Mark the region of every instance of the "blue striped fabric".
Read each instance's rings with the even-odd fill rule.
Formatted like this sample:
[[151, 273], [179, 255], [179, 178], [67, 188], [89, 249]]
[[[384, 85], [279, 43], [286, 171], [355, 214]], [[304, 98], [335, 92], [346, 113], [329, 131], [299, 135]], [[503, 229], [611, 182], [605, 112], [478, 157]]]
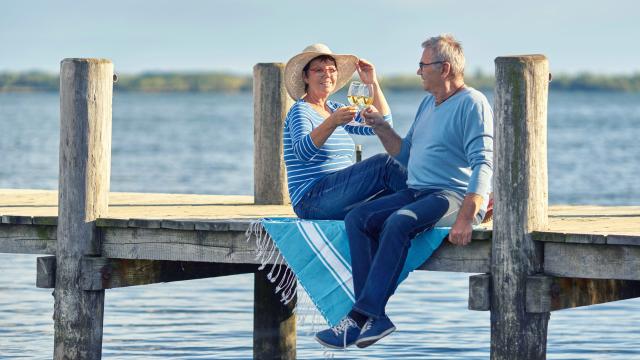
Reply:
[[[371, 127], [347, 125], [338, 127], [327, 140], [324, 145], [319, 148], [314, 145], [310, 136], [310, 132], [324, 121], [324, 118], [307, 103], [301, 99], [292, 106], [287, 115], [284, 125], [283, 137], [284, 147], [284, 158], [287, 170], [288, 186], [290, 198], [293, 206], [295, 206], [316, 181], [329, 174], [347, 167], [353, 164], [353, 155], [355, 144], [350, 134], [370, 136], [375, 134]], [[333, 111], [346, 105], [329, 100], [326, 105]], [[386, 115], [385, 119], [391, 123], [391, 115]], [[362, 121], [358, 114], [356, 121]]]
[[[323, 220], [307, 220], [280, 218], [262, 219], [261, 224], [277, 247], [289, 268], [294, 272], [300, 286], [304, 289], [330, 326], [335, 326], [351, 309], [356, 299], [354, 293], [349, 242], [343, 221]], [[403, 269], [398, 280], [399, 285], [410, 273], [424, 263], [440, 245], [451, 229], [438, 227], [419, 234], [412, 240]], [[275, 272], [276, 266], [271, 266], [271, 272]]]

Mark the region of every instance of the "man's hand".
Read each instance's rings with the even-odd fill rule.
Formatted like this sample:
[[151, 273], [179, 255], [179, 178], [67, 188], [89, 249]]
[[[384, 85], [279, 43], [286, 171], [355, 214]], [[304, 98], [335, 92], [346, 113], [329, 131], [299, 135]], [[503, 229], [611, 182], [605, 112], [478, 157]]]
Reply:
[[375, 128], [381, 126], [388, 125], [381, 113], [373, 106], [369, 106], [363, 109], [361, 114], [364, 119], [366, 124]]
[[452, 227], [450, 231], [448, 239], [451, 243], [455, 245], [464, 246], [468, 245], [471, 241], [472, 231], [472, 221], [461, 220], [459, 216], [456, 221]]
[[473, 220], [478, 212], [483, 202], [483, 198], [479, 195], [474, 193], [470, 193], [465, 196], [455, 222], [450, 231], [448, 239], [452, 244], [462, 246], [468, 245], [471, 241]]

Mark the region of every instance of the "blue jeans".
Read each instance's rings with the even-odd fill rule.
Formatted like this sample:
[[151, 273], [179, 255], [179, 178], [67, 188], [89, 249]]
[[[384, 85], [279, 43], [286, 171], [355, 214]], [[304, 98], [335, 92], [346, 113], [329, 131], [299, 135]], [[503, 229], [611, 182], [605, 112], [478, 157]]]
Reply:
[[294, 207], [294, 211], [299, 218], [305, 219], [328, 220], [342, 220], [349, 211], [360, 204], [378, 197], [387, 195], [406, 188], [407, 170], [387, 154], [378, 154], [365, 160], [330, 174], [317, 181]]
[[461, 196], [449, 191], [431, 189], [427, 190], [417, 190], [409, 188], [364, 204], [350, 211], [344, 219], [350, 245], [354, 289], [356, 300], [353, 309], [369, 317], [378, 318], [385, 315], [385, 308], [389, 298], [395, 291], [399, 277], [403, 269], [412, 238], [421, 232], [434, 227], [441, 219], [448, 223], [438, 225], [451, 226], [463, 201]]

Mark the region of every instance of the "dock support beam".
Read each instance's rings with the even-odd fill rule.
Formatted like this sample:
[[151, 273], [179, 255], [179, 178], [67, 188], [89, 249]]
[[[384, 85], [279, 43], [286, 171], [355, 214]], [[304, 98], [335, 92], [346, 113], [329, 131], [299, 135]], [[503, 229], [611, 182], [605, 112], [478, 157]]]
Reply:
[[60, 79], [60, 108], [59, 204], [58, 213], [54, 322], [54, 356], [55, 360], [72, 359], [100, 359], [102, 346], [104, 299], [104, 291], [85, 291], [80, 288], [81, 262], [83, 256], [99, 255], [100, 247], [95, 221], [99, 217], [107, 217], [110, 173], [113, 71], [112, 61], [103, 59], [65, 59], [61, 62]]
[[491, 297], [491, 359], [515, 360], [519, 359], [536, 360], [546, 358], [547, 327], [549, 318], [549, 312], [535, 314], [526, 312], [526, 283], [528, 277], [541, 270], [541, 247], [537, 247], [531, 237], [531, 231], [545, 230], [547, 224], [548, 208], [546, 135], [547, 103], [549, 74], [547, 58], [541, 55], [496, 57], [495, 120], [494, 209], [494, 224], [493, 229], [491, 279], [493, 293]]
[[296, 359], [296, 317], [294, 311], [297, 299], [295, 297], [292, 301], [285, 305], [280, 302], [279, 296], [275, 296], [275, 288], [277, 283], [273, 284], [267, 278], [267, 270], [255, 272], [254, 285], [254, 320], [253, 355], [253, 359]]

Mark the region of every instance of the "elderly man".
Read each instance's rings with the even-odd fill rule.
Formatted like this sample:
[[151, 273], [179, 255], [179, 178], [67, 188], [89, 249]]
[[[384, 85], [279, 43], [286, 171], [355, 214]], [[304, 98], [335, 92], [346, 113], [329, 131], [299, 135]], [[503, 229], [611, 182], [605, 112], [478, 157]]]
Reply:
[[417, 74], [421, 77], [424, 90], [429, 92], [420, 105], [413, 123], [407, 135], [403, 139], [389, 126], [375, 109], [366, 109], [364, 115], [368, 124], [372, 126], [388, 153], [408, 168], [408, 188], [357, 207], [347, 214], [345, 222], [350, 244], [354, 289], [356, 300], [351, 312], [335, 327], [318, 332], [315, 338], [326, 347], [341, 348], [354, 344], [361, 348], [369, 346], [395, 330], [395, 327], [384, 311], [389, 298], [394, 292], [414, 236], [435, 226], [451, 226], [448, 240], [455, 245], [466, 245], [471, 241], [472, 225], [480, 223], [487, 206], [492, 174], [493, 138], [493, 120], [490, 105], [482, 93], [465, 85], [463, 75], [465, 60], [461, 45], [450, 34], [427, 39], [422, 45], [423, 51]]

